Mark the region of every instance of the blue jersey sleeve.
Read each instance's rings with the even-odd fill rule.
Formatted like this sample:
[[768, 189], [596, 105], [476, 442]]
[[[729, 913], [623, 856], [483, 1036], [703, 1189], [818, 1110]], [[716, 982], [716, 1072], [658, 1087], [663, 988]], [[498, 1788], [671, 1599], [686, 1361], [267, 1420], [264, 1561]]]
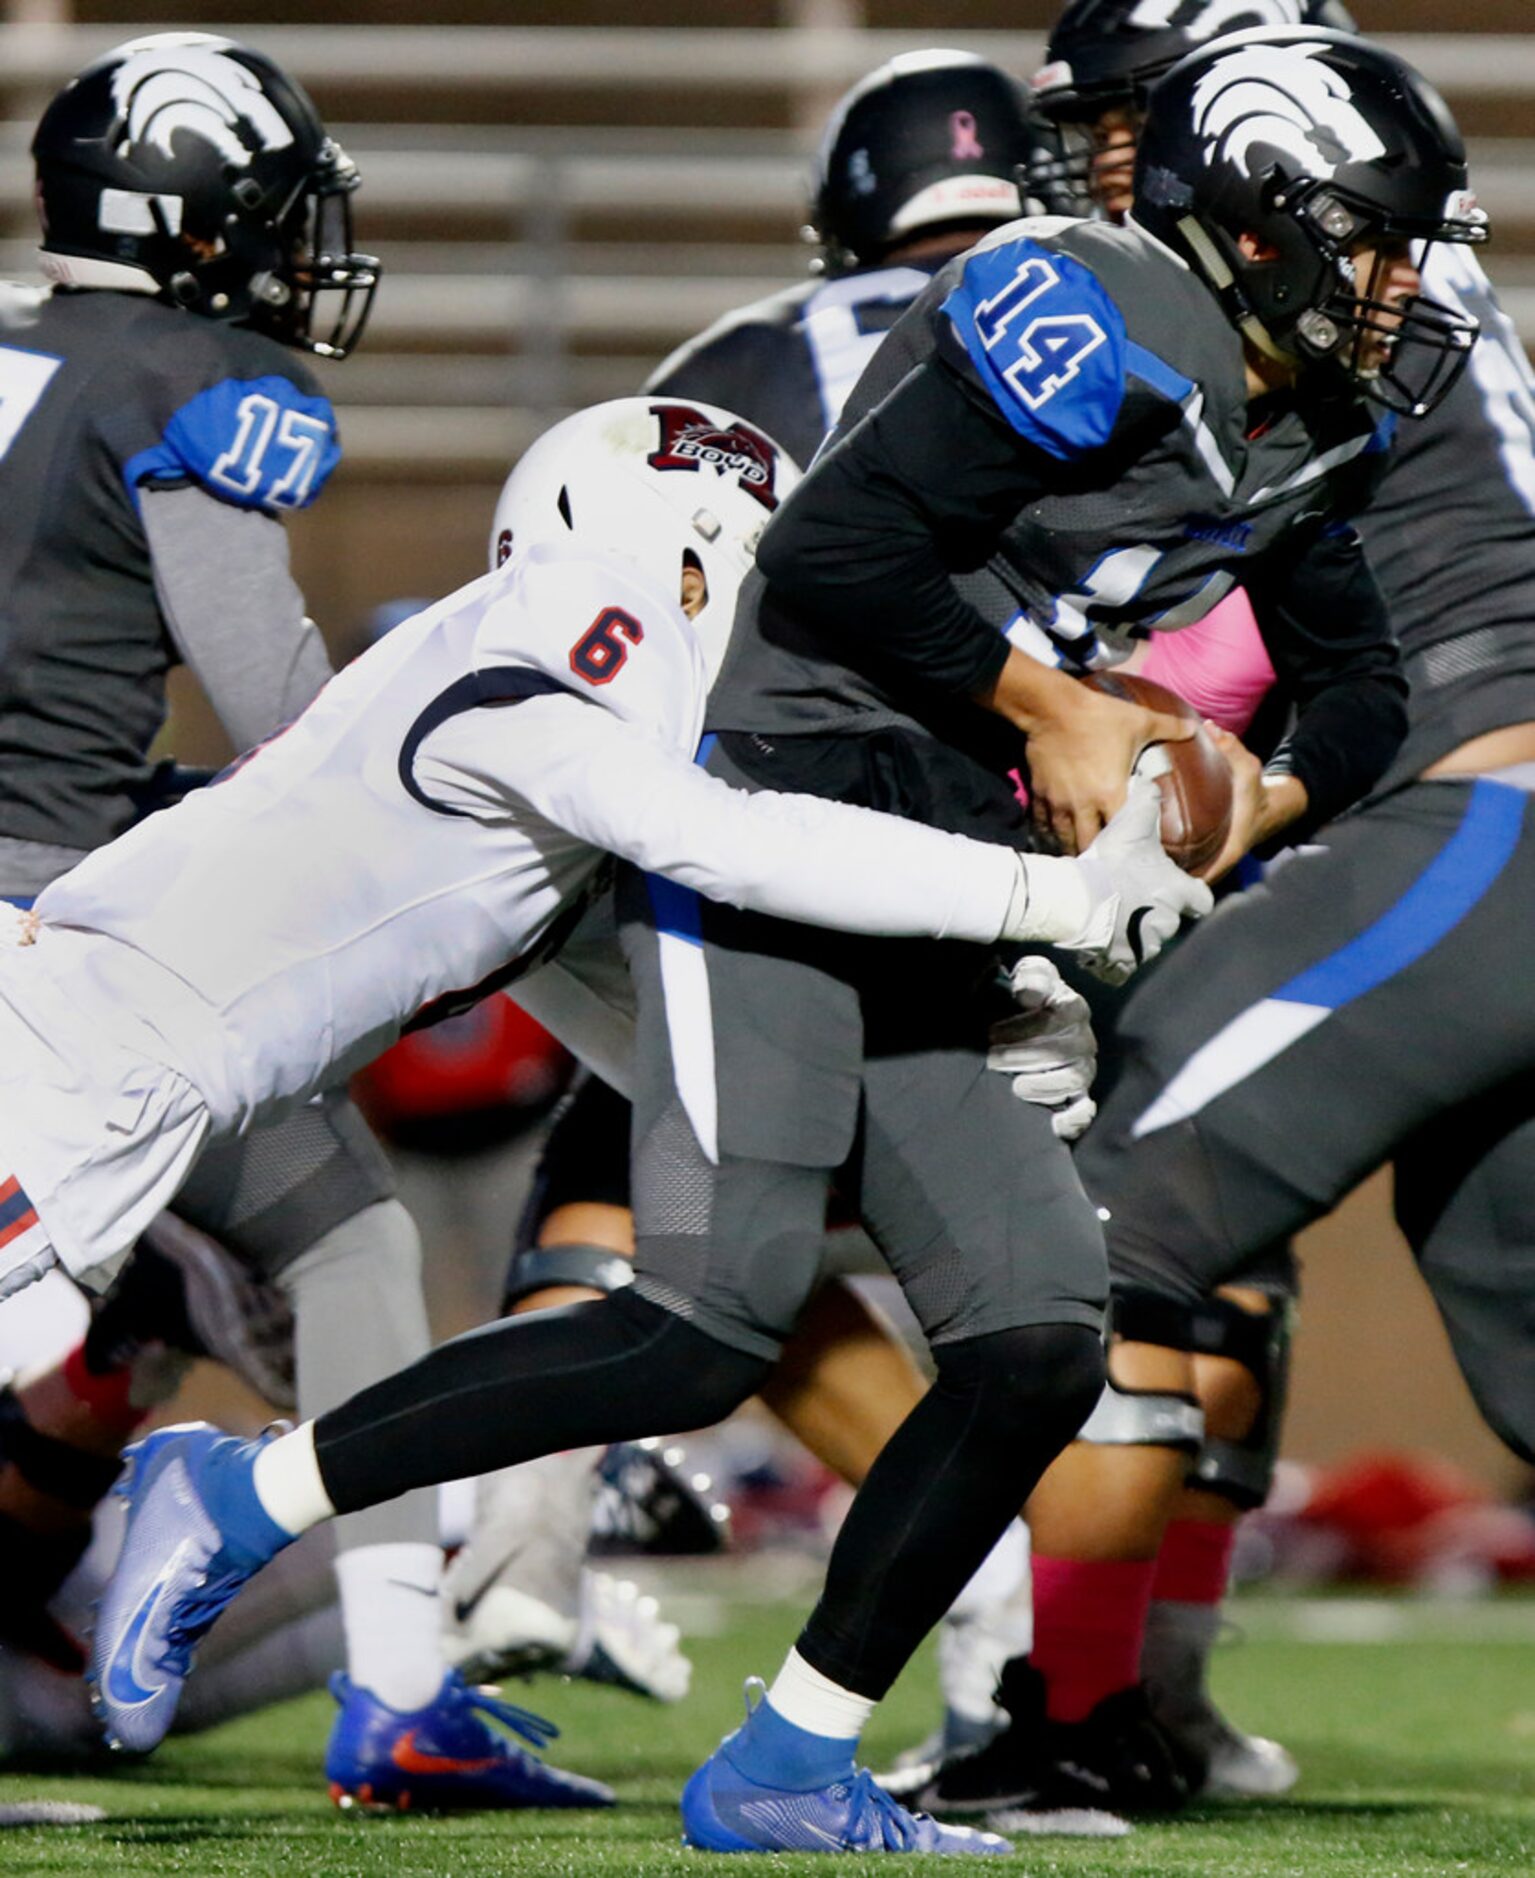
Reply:
[[306, 507], [318, 494], [341, 457], [335, 413], [325, 396], [306, 393], [285, 377], [274, 374], [247, 379], [227, 378], [196, 393], [173, 413], [156, 444], [138, 452], [123, 467], [130, 492], [152, 483], [179, 485], [194, 482], [222, 501], [274, 514]]
[[1049, 251], [1030, 239], [1015, 239], [972, 253], [941, 309], [980, 383], [1006, 421], [1032, 445], [1064, 461], [1105, 444], [1114, 429], [1125, 394], [1127, 336], [1123, 315], [1095, 275], [1071, 256]]

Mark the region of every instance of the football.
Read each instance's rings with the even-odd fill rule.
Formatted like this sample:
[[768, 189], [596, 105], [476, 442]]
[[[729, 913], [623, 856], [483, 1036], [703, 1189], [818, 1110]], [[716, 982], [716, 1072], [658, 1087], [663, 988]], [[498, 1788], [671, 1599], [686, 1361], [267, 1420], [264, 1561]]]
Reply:
[[1221, 853], [1230, 829], [1233, 810], [1233, 787], [1230, 769], [1193, 706], [1164, 686], [1134, 674], [1111, 672], [1087, 673], [1083, 681], [1105, 695], [1182, 718], [1195, 726], [1194, 737], [1182, 743], [1151, 745], [1138, 762], [1137, 771], [1154, 774], [1162, 793], [1161, 835], [1166, 852], [1184, 869], [1197, 875], [1211, 866]]

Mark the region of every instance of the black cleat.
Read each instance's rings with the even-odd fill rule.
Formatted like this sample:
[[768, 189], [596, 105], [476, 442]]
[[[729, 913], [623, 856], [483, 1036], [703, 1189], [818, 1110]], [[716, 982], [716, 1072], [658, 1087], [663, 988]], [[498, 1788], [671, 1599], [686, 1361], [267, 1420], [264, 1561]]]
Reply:
[[1053, 1814], [1084, 1811], [1167, 1813], [1186, 1806], [1190, 1789], [1139, 1688], [1120, 1691], [1106, 1698], [1080, 1723], [1054, 1722], [1045, 1715], [1045, 1681], [1029, 1662], [1021, 1657], [1005, 1666], [996, 1697], [1011, 1719], [1009, 1725], [983, 1748], [945, 1760], [909, 1801], [937, 1814], [980, 1815], [1019, 1811]]

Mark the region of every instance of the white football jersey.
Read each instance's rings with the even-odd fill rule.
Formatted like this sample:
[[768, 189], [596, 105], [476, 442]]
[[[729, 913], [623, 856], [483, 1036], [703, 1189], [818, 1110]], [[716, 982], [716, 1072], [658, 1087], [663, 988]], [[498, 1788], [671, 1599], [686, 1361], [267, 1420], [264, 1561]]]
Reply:
[[694, 765], [707, 688], [698, 636], [673, 596], [654, 589], [631, 563], [537, 545], [403, 625], [331, 680], [299, 718], [220, 780], [89, 857], [39, 898], [42, 921], [110, 937], [150, 964], [151, 990], [134, 998], [136, 1023], [153, 1027], [158, 1058], [193, 1083], [221, 1133], [335, 1082], [385, 1048], [422, 1010], [539, 962], [575, 926], [611, 851], [717, 899], [852, 930], [995, 938], [1017, 877], [1011, 852], [816, 798], [736, 791]]

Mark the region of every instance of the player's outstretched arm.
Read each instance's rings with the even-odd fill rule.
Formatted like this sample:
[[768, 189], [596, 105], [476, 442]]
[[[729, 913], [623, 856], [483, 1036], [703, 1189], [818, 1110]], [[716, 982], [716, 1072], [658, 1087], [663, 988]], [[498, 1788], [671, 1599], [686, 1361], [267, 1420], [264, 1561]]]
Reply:
[[1129, 804], [1081, 859], [1023, 855], [878, 812], [804, 795], [743, 791], [709, 775], [642, 729], [569, 695], [538, 697], [517, 707], [516, 733], [487, 737], [484, 725], [466, 721], [452, 745], [434, 740], [428, 763], [435, 797], [451, 786], [450, 761], [458, 768], [461, 788], [477, 790], [482, 812], [516, 813], [519, 801], [557, 828], [714, 899], [783, 918], [864, 934], [952, 938], [989, 944], [1000, 939], [1045, 941], [1078, 950], [1118, 978], [1152, 955], [1185, 915], [1197, 918], [1210, 908], [1209, 890], [1177, 869], [1159, 846], [1159, 794], [1152, 783], [1133, 790]]

